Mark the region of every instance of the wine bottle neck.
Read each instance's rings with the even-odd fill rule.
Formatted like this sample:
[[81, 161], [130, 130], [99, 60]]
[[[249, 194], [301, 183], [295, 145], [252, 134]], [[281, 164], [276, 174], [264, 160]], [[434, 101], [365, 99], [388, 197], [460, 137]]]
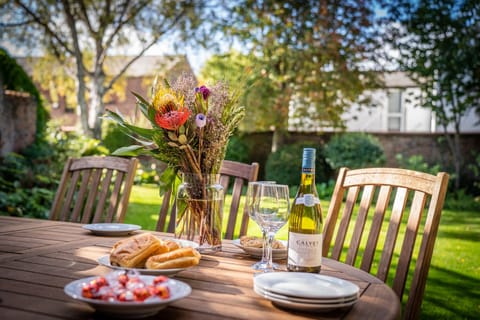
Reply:
[[315, 174], [313, 173], [307, 173], [302, 170], [301, 179], [301, 186], [307, 187], [308, 186], [314, 186], [315, 184]]

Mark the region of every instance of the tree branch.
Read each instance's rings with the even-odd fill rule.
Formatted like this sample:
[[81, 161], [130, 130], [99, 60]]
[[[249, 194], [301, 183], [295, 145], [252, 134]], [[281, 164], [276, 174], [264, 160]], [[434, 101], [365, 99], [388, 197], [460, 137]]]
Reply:
[[109, 90], [113, 87], [113, 85], [126, 71], [132, 64], [136, 61], [151, 47], [159, 40], [160, 36], [164, 34], [171, 28], [185, 15], [186, 11], [184, 10], [176, 16], [167, 28], [166, 28], [158, 34], [154, 38], [150, 43], [141, 50], [139, 54], [127, 63], [120, 71], [117, 75], [113, 77], [109, 83], [105, 88], [105, 92]]
[[52, 38], [67, 52], [73, 55], [75, 53], [68, 46], [68, 44], [59, 37], [56, 32], [55, 32], [49, 27], [48, 22], [49, 21], [45, 22], [38, 16], [25, 4], [18, 0], [14, 2], [23, 9], [33, 20], [36, 23], [43, 27], [46, 33]]

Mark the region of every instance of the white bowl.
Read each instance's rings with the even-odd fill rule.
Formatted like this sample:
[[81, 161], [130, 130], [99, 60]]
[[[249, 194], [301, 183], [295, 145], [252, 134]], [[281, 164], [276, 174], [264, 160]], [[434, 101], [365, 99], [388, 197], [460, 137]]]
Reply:
[[[94, 279], [99, 278], [94, 276], [73, 281], [67, 284], [64, 288], [64, 292], [69, 296], [76, 300], [87, 303], [91, 306], [99, 313], [106, 314], [114, 318], [139, 318], [153, 315], [165, 308], [171, 303], [180, 299], [187, 297], [191, 292], [191, 287], [187, 284], [178, 280], [170, 279], [164, 283], [170, 288], [170, 297], [167, 299], [160, 299], [146, 300], [142, 302], [125, 302], [113, 301], [113, 302], [95, 299], [86, 298], [82, 296], [82, 285], [89, 282]], [[155, 276], [148, 276], [140, 275], [141, 280], [148, 284], [152, 283]]]

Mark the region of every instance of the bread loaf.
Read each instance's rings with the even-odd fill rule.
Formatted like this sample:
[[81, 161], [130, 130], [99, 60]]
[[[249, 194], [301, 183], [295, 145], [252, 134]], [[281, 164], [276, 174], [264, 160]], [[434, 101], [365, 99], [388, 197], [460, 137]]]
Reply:
[[[179, 242], [169, 239], [163, 239], [164, 243], [168, 246], [169, 250], [167, 251], [173, 251], [182, 248], [182, 247]], [[159, 252], [156, 254], [160, 254], [164, 252]]]
[[169, 250], [168, 246], [150, 233], [142, 233], [119, 241], [113, 245], [110, 255], [110, 262], [112, 265], [130, 268], [143, 268], [146, 260], [153, 255], [170, 251]]
[[196, 250], [190, 247], [185, 247], [169, 252], [158, 255], [155, 255], [148, 258], [144, 266], [149, 269], [166, 269], [185, 268], [193, 266], [198, 264], [201, 257], [200, 253]]

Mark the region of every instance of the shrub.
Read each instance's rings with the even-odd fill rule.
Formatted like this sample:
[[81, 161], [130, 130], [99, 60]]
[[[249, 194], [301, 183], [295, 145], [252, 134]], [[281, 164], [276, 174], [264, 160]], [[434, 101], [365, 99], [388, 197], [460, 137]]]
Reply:
[[347, 167], [351, 169], [354, 169], [367, 167], [380, 166], [384, 164], [386, 160], [383, 149], [379, 141], [373, 135], [362, 133], [343, 133], [333, 136], [332, 138], [326, 145], [323, 152], [327, 163], [334, 169], [338, 169], [342, 167]]
[[233, 161], [244, 162], [242, 163], [247, 163], [250, 161], [249, 156], [249, 150], [248, 146], [239, 136], [235, 135], [234, 135], [230, 137], [225, 157], [225, 159]]
[[331, 170], [325, 161], [322, 154], [322, 149], [313, 143], [298, 143], [284, 146], [277, 151], [270, 154], [267, 160], [265, 169], [266, 173], [266, 180], [272, 180], [292, 186], [295, 186], [299, 184], [301, 171], [303, 148], [308, 147], [314, 147], [316, 150], [316, 183], [327, 182], [331, 174]]
[[101, 146], [98, 140], [90, 139], [76, 133], [70, 133], [62, 132], [57, 125], [49, 123], [43, 138], [24, 150], [21, 154], [11, 153], [0, 159], [0, 214], [17, 215], [22, 215], [40, 218], [46, 218], [50, 209], [64, 165], [69, 157], [75, 157], [104, 154], [109, 151]]
[[436, 165], [430, 166], [424, 159], [422, 155], [413, 155], [406, 159], [400, 154], [397, 154], [396, 157], [397, 162], [401, 168], [418, 171], [428, 173], [434, 175], [436, 175], [441, 169], [440, 165]]

